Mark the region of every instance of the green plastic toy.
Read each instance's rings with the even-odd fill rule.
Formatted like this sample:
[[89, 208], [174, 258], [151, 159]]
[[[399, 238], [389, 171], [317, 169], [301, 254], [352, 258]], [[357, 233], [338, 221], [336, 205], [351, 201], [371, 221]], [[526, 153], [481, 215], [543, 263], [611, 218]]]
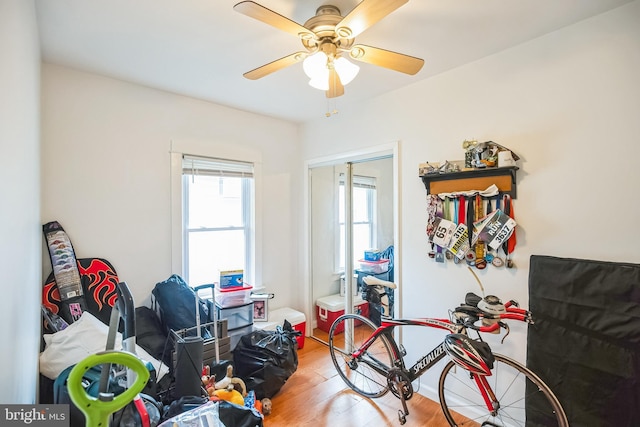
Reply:
[[[124, 351], [104, 351], [89, 356], [77, 364], [71, 371], [67, 382], [69, 395], [72, 401], [86, 416], [86, 426], [95, 427], [107, 427], [109, 423], [109, 418], [111, 414], [121, 409], [131, 402], [145, 386], [149, 380], [150, 374], [145, 364], [135, 354]], [[82, 385], [82, 377], [92, 367], [103, 364], [116, 364], [125, 366], [136, 374], [136, 378], [133, 384], [121, 394], [114, 396], [110, 393], [106, 393], [101, 396], [95, 397], [88, 395]]]

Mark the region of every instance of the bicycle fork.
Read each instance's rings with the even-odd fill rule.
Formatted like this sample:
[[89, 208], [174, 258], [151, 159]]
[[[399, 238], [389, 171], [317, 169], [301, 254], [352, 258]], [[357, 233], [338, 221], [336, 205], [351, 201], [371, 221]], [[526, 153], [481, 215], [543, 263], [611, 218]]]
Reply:
[[494, 392], [489, 384], [485, 375], [471, 374], [479, 390], [488, 409], [492, 416], [496, 416], [498, 412], [500, 406]]

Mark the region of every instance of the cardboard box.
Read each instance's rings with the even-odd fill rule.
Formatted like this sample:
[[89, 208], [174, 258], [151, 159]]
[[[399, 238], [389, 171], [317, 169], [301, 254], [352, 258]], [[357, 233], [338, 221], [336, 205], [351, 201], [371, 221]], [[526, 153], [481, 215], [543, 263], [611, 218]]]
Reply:
[[364, 251], [364, 259], [367, 261], [379, 261], [381, 257], [382, 252], [378, 249], [369, 249]]
[[219, 288], [223, 289], [237, 287], [242, 287], [244, 283], [243, 282], [243, 270], [229, 270], [225, 271], [220, 271], [219, 276], [219, 283], [218, 281]]
[[[317, 327], [323, 331], [328, 333], [334, 321], [345, 312], [344, 307], [344, 298], [338, 294], [316, 299], [316, 307]], [[368, 302], [363, 300], [359, 296], [353, 298], [354, 304], [354, 312], [368, 318], [369, 314], [369, 306]], [[344, 330], [342, 325], [336, 329], [336, 333], [340, 333]], [[360, 322], [356, 322], [356, 326], [360, 324]]]

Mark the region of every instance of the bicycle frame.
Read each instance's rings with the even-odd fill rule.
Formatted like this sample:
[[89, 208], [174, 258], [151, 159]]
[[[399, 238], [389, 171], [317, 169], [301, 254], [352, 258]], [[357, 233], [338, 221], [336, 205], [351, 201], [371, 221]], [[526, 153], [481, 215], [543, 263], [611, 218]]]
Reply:
[[[441, 343], [417, 361], [411, 368], [407, 370], [404, 365], [403, 355], [398, 346], [392, 334], [392, 330], [397, 326], [419, 326], [430, 327], [447, 330], [450, 333], [461, 333], [465, 329], [463, 325], [456, 324], [447, 319], [429, 318], [422, 319], [383, 319], [381, 324], [360, 348], [351, 355], [355, 358], [359, 358], [369, 347], [379, 335], [384, 334], [391, 345], [394, 358], [394, 365], [400, 368], [407, 373], [409, 378], [412, 382], [446, 356], [443, 343]], [[387, 374], [389, 369], [373, 365], [371, 366], [382, 374]]]

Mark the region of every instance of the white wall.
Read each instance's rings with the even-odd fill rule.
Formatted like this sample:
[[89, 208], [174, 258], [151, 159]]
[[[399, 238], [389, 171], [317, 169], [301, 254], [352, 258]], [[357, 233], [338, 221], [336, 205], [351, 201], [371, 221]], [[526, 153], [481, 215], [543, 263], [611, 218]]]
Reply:
[[40, 187], [39, 98], [40, 56], [34, 5], [31, 0], [2, 0], [0, 5], [0, 154], [0, 221], [2, 225], [0, 253], [0, 340], [2, 347], [0, 354], [0, 403], [30, 404], [35, 402], [38, 369], [37, 360], [40, 336], [41, 264]]
[[[640, 176], [639, 160], [640, 110], [640, 2], [636, 1], [620, 8], [376, 99], [352, 111], [341, 110], [339, 115], [305, 124], [302, 131], [306, 159], [401, 139], [400, 165], [401, 169], [402, 305], [404, 317], [446, 316], [448, 309], [461, 302], [466, 291], [480, 291], [471, 274], [461, 265], [434, 263], [427, 255], [425, 188], [418, 176], [419, 162], [463, 159], [462, 141], [466, 139], [491, 140], [507, 146], [521, 156], [515, 212], [518, 223], [515, 270], [489, 268], [478, 273], [487, 291], [508, 299], [515, 298], [526, 304], [528, 296], [529, 257], [533, 254], [640, 263], [640, 231], [634, 225], [640, 214], [640, 201], [636, 194]], [[405, 330], [404, 342], [411, 362], [436, 344], [443, 333], [422, 329]], [[489, 337], [496, 350], [525, 361], [526, 327], [514, 324], [511, 335], [502, 347], [494, 337]], [[433, 385], [435, 378], [430, 376], [422, 385]]]
[[[138, 305], [144, 302], [157, 282], [164, 280], [171, 274], [170, 148], [172, 140], [183, 147], [191, 141], [210, 146], [206, 154], [212, 154], [211, 147], [223, 147], [225, 152], [257, 152], [262, 161], [260, 220], [264, 225], [260, 243], [263, 252], [261, 284], [277, 296], [270, 307], [288, 306], [300, 307], [297, 276], [298, 252], [294, 249], [298, 219], [290, 208], [299, 203], [300, 192], [298, 130], [293, 124], [123, 82], [44, 63], [42, 90], [43, 122], [42, 174], [44, 178], [42, 192], [42, 223], [57, 219], [71, 237], [77, 257], [103, 257], [113, 264], [121, 280], [127, 282]], [[45, 274], [51, 271], [48, 255], [44, 252], [43, 270]]]

